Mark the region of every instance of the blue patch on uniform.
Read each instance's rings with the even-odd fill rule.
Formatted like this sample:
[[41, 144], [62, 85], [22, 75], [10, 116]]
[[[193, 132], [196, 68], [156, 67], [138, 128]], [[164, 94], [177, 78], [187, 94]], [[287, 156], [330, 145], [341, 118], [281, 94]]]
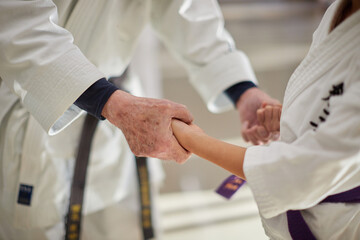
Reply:
[[30, 206], [31, 202], [32, 193], [33, 189], [33, 186], [30, 185], [20, 184], [19, 192], [18, 197], [17, 203], [19, 204], [26, 205]]

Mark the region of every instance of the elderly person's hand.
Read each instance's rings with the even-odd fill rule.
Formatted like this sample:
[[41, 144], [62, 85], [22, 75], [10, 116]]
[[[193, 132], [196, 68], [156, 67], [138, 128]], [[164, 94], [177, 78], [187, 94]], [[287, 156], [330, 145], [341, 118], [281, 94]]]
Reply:
[[133, 153], [137, 156], [144, 156], [158, 158], [164, 160], [174, 160], [179, 163], [185, 162], [190, 157], [190, 153], [180, 146], [172, 132], [171, 124], [171, 120], [175, 118], [189, 124], [193, 121], [193, 117], [184, 105], [178, 104], [167, 100], [144, 98], [134, 96], [122, 91], [116, 90], [111, 96], [103, 109], [102, 115], [106, 118], [113, 124], [122, 130]]
[[276, 136], [278, 136], [279, 129], [267, 128], [262, 125], [260, 125], [257, 119], [257, 111], [262, 108], [263, 104], [265, 104], [269, 106], [274, 105], [281, 105], [279, 101], [272, 98], [261, 90], [257, 88], [251, 88], [244, 92], [241, 96], [236, 105], [239, 112], [242, 126], [241, 131], [243, 137], [245, 141], [249, 141], [256, 145], [268, 142], [270, 140], [275, 140]]

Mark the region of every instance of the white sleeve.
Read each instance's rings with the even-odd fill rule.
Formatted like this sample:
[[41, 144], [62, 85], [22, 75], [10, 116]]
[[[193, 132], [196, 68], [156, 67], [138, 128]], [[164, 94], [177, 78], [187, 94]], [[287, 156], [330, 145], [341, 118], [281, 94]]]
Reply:
[[224, 90], [237, 83], [243, 81], [252, 81], [256, 84], [256, 79], [248, 58], [244, 53], [236, 49], [233, 40], [229, 34], [224, 28], [224, 20], [219, 6], [216, 0], [174, 0], [170, 1], [166, 0], [152, 0], [153, 6], [151, 15], [151, 19], [153, 26], [160, 38], [176, 57], [186, 68], [190, 76], [190, 81], [207, 105], [209, 110], [216, 113], [225, 111], [233, 108], [233, 103], [224, 95]]
[[49, 134], [54, 134], [66, 126], [77, 116], [80, 111], [73, 103], [90, 85], [104, 76], [94, 65], [90, 63], [73, 43], [73, 38], [70, 33], [56, 24], [58, 16], [57, 9], [53, 2], [48, 0], [21, 1], [7, 0], [0, 0], [0, 77], [10, 89], [18, 95], [26, 108]]
[[342, 96], [333, 96], [330, 100], [331, 112], [326, 121], [320, 125], [315, 131], [309, 130], [292, 143], [275, 142], [267, 146], [255, 146], [248, 149], [245, 156], [244, 167], [245, 175], [253, 192], [260, 211], [265, 218], [273, 217], [285, 212], [290, 209], [305, 209], [314, 206], [328, 196], [349, 190], [360, 185], [360, 80], [358, 74], [360, 70], [359, 62], [352, 74], [353, 83], [346, 88]]

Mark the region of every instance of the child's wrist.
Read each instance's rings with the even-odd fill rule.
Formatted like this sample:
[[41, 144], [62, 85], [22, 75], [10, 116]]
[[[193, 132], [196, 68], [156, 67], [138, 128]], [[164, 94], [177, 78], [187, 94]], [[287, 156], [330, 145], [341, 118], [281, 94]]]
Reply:
[[204, 140], [204, 136], [206, 136], [206, 134], [202, 132], [200, 132], [194, 131], [193, 133], [189, 134], [186, 135], [185, 143], [186, 143], [184, 147], [190, 152], [194, 152], [199, 147], [197, 146], [201, 146], [201, 144]]

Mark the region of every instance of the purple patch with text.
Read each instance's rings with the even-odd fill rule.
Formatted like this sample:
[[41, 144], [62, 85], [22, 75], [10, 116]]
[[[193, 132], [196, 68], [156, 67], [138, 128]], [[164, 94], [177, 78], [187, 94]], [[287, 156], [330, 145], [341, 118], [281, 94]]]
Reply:
[[228, 199], [230, 199], [233, 195], [246, 181], [234, 175], [231, 175], [225, 180], [223, 182], [218, 188], [216, 191], [218, 194]]

